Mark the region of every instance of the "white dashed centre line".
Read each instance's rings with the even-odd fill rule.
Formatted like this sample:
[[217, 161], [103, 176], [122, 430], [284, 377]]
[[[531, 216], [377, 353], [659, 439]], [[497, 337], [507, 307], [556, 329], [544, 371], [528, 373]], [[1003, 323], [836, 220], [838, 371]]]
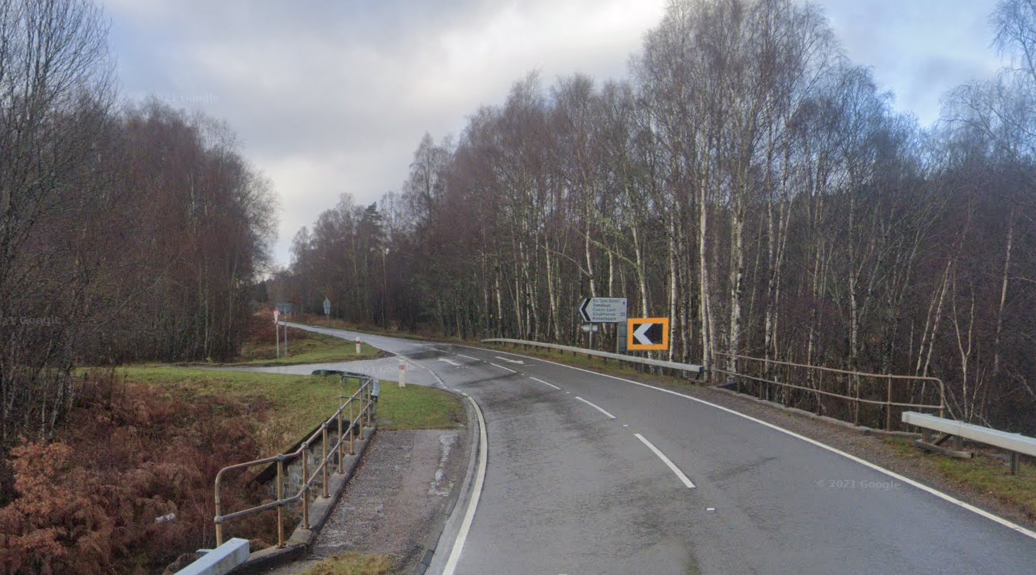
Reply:
[[561, 390], [561, 388], [555, 385], [540, 379], [533, 377], [530, 376], [529, 379], [540, 383], [548, 386], [556, 390]]
[[502, 369], [508, 371], [512, 373], [518, 373], [515, 370], [499, 365], [495, 363], [490, 362], [490, 366], [491, 365], [500, 369]]
[[599, 406], [580, 397], [576, 395], [576, 399], [585, 403], [596, 409], [606, 416], [610, 419], [615, 419], [616, 417], [612, 414], [605, 410]]
[[677, 476], [685, 485], [688, 488], [695, 488], [695, 486], [685, 474], [667, 457], [656, 447], [648, 440], [640, 434], [633, 434], [660, 458]]
[[477, 358], [466, 355], [460, 354], [455, 354], [459, 357], [461, 357], [476, 361], [482, 361]]

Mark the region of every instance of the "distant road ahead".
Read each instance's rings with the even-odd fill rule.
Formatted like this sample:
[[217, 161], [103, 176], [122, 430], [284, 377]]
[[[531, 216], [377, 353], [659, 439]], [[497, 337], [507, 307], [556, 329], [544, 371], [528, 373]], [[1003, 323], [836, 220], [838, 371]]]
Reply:
[[[408, 358], [417, 368], [407, 372], [408, 383], [444, 384], [472, 396], [486, 416], [488, 439], [488, 465], [480, 501], [454, 572], [460, 574], [685, 574], [689, 573], [834, 574], [1036, 574], [1036, 534], [1017, 531], [841, 455], [765, 425], [684, 396], [515, 354], [362, 334], [365, 343]], [[432, 568], [441, 571], [457, 533], [447, 529]], [[354, 339], [355, 332], [319, 329], [323, 333]]]

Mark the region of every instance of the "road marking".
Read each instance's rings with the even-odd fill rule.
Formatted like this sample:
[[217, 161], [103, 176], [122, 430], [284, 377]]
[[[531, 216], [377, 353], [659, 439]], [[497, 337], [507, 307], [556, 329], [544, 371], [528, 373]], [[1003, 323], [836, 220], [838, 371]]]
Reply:
[[[818, 441], [756, 418], [719, 405], [714, 403], [670, 390], [615, 376], [563, 364], [548, 360], [539, 360], [550, 364], [613, 379], [660, 392], [684, 398], [731, 414], [759, 424], [779, 432], [811, 444], [865, 466], [974, 513], [1030, 538], [1036, 540], [1035, 532], [940, 491], [875, 464]], [[501, 352], [506, 354], [522, 356], [508, 352]]]
[[615, 419], [615, 416], [599, 406], [580, 397], [577, 396], [574, 398], [587, 404], [596, 409], [606, 416], [611, 419]]
[[438, 361], [447, 363], [448, 364], [457, 367], [461, 366], [461, 364], [445, 358], [438, 358]]
[[461, 357], [476, 361], [482, 361], [477, 358], [466, 355], [460, 354], [455, 354], [459, 357]]
[[561, 388], [555, 385], [542, 380], [535, 377], [529, 376], [529, 379], [536, 381], [540, 383], [548, 386], [556, 390], [561, 390]]
[[668, 458], [656, 447], [648, 440], [639, 433], [633, 434], [660, 458], [677, 476], [685, 485], [688, 488], [695, 488], [695, 486], [687, 476]]
[[521, 365], [525, 365], [524, 361], [520, 360], [512, 360], [498, 356], [494, 358], [502, 361], [514, 364]]
[[479, 425], [479, 464], [478, 473], [463, 521], [443, 572], [443, 575], [453, 575], [455, 571], [478, 506], [486, 474], [488, 446], [486, 427], [482, 412], [476, 402], [470, 396], [466, 396], [472, 405], [476, 413]]
[[502, 369], [508, 371], [512, 373], [518, 373], [518, 372], [514, 370], [491, 362], [489, 364], [500, 369]]

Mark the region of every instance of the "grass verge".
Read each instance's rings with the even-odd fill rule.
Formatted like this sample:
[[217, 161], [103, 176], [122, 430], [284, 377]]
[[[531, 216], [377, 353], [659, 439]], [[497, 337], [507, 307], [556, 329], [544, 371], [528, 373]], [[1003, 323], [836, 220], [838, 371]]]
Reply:
[[1017, 475], [1010, 475], [1008, 464], [1000, 458], [1004, 454], [982, 446], [968, 445], [969, 449], [975, 452], [975, 457], [968, 459], [956, 459], [936, 453], [930, 453], [920, 450], [909, 439], [895, 438], [887, 438], [883, 441], [897, 456], [906, 459], [918, 460], [932, 468], [957, 487], [989, 495], [1001, 503], [1017, 507], [1025, 514], [1030, 521], [1036, 521], [1036, 467], [1023, 458]]
[[339, 338], [306, 331], [289, 327], [288, 342], [288, 355], [284, 357], [284, 349], [280, 350], [282, 357], [278, 357], [277, 345], [272, 332], [269, 338], [251, 339], [243, 345], [240, 355], [241, 361], [227, 365], [256, 366], [270, 366], [341, 362], [383, 357], [383, 352], [366, 344], [361, 344], [361, 353], [356, 353], [355, 343]]
[[348, 553], [343, 555], [325, 559], [303, 575], [388, 575], [393, 567], [392, 562], [387, 556], [352, 553]]
[[[195, 396], [227, 396], [261, 399], [272, 405], [260, 427], [260, 440], [264, 453], [272, 455], [289, 447], [331, 415], [337, 409], [341, 394], [352, 395], [358, 387], [355, 381], [344, 388], [337, 377], [302, 376], [193, 369], [163, 366], [123, 367], [117, 371], [129, 381], [158, 386], [170, 393], [183, 393]], [[378, 410], [379, 426], [386, 429], [449, 429], [461, 426], [464, 421], [464, 408], [458, 397], [445, 391], [412, 385], [402, 389], [386, 381], [382, 386]]]

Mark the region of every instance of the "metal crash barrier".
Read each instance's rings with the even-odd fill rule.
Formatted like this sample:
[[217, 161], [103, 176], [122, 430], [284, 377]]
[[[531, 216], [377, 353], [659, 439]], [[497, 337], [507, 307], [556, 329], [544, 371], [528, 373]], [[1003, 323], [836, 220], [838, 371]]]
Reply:
[[581, 354], [591, 357], [598, 357], [606, 360], [611, 359], [616, 361], [650, 366], [695, 374], [699, 378], [705, 371], [702, 365], [674, 362], [594, 350], [570, 346], [506, 338], [491, 338], [481, 340], [484, 343], [499, 343], [530, 347], [537, 347], [575, 354]]
[[[963, 451], [963, 438], [1003, 449], [1011, 453], [1011, 474], [1018, 474], [1021, 454], [1036, 457], [1036, 439], [1022, 435], [915, 412], [903, 412], [902, 417], [903, 423], [924, 429], [924, 437], [915, 443], [920, 448], [932, 451], [938, 451], [950, 456], [968, 458], [971, 454]], [[954, 437], [954, 450], [941, 447], [942, 442]], [[939, 432], [941, 436], [933, 440], [929, 436], [931, 431]]]
[[[358, 432], [361, 442], [365, 436], [365, 428], [371, 428], [377, 383], [375, 378], [362, 374], [325, 370], [314, 375], [338, 375], [342, 378], [343, 392], [339, 399], [340, 405], [334, 414], [329, 418], [293, 452], [228, 466], [221, 469], [215, 479], [215, 516], [214, 520], [217, 545], [223, 545], [223, 525], [233, 519], [270, 510], [277, 510], [278, 549], [285, 547], [284, 522], [284, 508], [301, 500], [302, 510], [302, 527], [309, 530], [309, 505], [310, 493], [317, 478], [321, 478], [321, 498], [329, 498], [329, 466], [337, 461], [336, 473], [344, 474], [343, 461], [346, 448], [349, 455], [355, 455], [355, 441]], [[221, 489], [224, 476], [228, 472], [276, 463], [276, 500], [271, 502], [246, 509], [225, 513], [222, 508]], [[288, 497], [284, 492], [285, 466], [300, 457], [303, 483], [298, 492]], [[309, 451], [319, 443], [322, 456], [314, 471], [309, 472]], [[344, 387], [348, 379], [358, 379], [361, 387], [346, 400], [344, 396]], [[333, 433], [337, 431], [336, 440], [329, 442], [329, 430]]]

